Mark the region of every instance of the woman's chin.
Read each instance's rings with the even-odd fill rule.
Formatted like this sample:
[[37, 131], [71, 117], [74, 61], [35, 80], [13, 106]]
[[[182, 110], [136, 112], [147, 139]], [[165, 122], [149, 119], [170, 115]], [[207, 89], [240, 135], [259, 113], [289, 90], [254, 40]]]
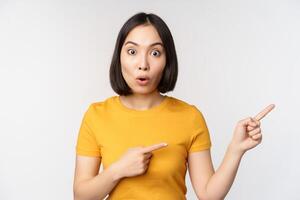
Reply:
[[155, 91], [153, 90], [152, 89], [147, 87], [148, 88], [144, 87], [142, 88], [135, 88], [133, 91], [134, 94], [143, 94], [143, 95], [152, 93]]

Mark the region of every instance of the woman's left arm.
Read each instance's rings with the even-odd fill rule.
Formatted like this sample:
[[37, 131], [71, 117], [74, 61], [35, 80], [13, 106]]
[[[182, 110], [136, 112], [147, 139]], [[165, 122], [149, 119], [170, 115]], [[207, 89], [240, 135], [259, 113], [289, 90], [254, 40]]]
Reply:
[[209, 150], [198, 152], [189, 153], [188, 160], [189, 172], [192, 184], [198, 198], [202, 200], [219, 200], [224, 199], [228, 192], [233, 182], [237, 172], [241, 159], [245, 152], [253, 148], [261, 143], [262, 137], [260, 126], [260, 120], [273, 109], [276, 105], [271, 104], [253, 118], [249, 117], [245, 119], [238, 122], [236, 127], [234, 131], [233, 137], [228, 147], [223, 160], [216, 172], [215, 172], [212, 164], [210, 152]]

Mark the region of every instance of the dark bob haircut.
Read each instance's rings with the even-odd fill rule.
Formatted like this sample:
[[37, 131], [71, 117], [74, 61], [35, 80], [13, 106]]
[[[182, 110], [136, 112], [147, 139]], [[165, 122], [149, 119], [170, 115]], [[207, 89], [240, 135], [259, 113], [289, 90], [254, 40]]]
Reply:
[[110, 78], [110, 83], [112, 88], [117, 94], [122, 95], [128, 95], [133, 94], [131, 89], [126, 82], [122, 74], [121, 68], [120, 55], [123, 44], [127, 36], [131, 30], [137, 26], [141, 25], [145, 25], [149, 24], [155, 27], [163, 43], [166, 54], [166, 65], [164, 69], [163, 74], [157, 88], [160, 93], [165, 93], [173, 90], [176, 84], [178, 73], [178, 64], [176, 52], [174, 43], [173, 38], [169, 29], [165, 22], [158, 16], [151, 13], [147, 14], [143, 12], [139, 12], [128, 19], [122, 27], [119, 33], [117, 38], [113, 55], [111, 63], [109, 72]]

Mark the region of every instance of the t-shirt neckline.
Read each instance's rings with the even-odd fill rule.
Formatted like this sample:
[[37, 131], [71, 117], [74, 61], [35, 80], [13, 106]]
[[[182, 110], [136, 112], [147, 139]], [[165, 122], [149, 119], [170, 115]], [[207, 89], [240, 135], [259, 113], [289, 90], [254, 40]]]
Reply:
[[167, 95], [164, 95], [164, 99], [158, 105], [154, 106], [149, 109], [145, 110], [138, 110], [130, 108], [126, 106], [122, 103], [120, 99], [120, 95], [119, 95], [115, 97], [116, 102], [120, 109], [124, 111], [129, 113], [143, 115], [156, 113], [160, 111], [166, 106], [170, 99], [171, 98]]

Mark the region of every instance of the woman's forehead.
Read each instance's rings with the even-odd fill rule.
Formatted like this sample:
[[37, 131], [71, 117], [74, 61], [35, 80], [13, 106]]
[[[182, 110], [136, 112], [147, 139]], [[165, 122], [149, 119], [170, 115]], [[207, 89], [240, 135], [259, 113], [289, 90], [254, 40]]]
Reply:
[[162, 43], [161, 39], [156, 29], [153, 25], [140, 25], [131, 30], [127, 36], [124, 43], [125, 44], [129, 41], [130, 41], [139, 45], [144, 46], [149, 46], [153, 44], [154, 43], [158, 43], [158, 42]]

